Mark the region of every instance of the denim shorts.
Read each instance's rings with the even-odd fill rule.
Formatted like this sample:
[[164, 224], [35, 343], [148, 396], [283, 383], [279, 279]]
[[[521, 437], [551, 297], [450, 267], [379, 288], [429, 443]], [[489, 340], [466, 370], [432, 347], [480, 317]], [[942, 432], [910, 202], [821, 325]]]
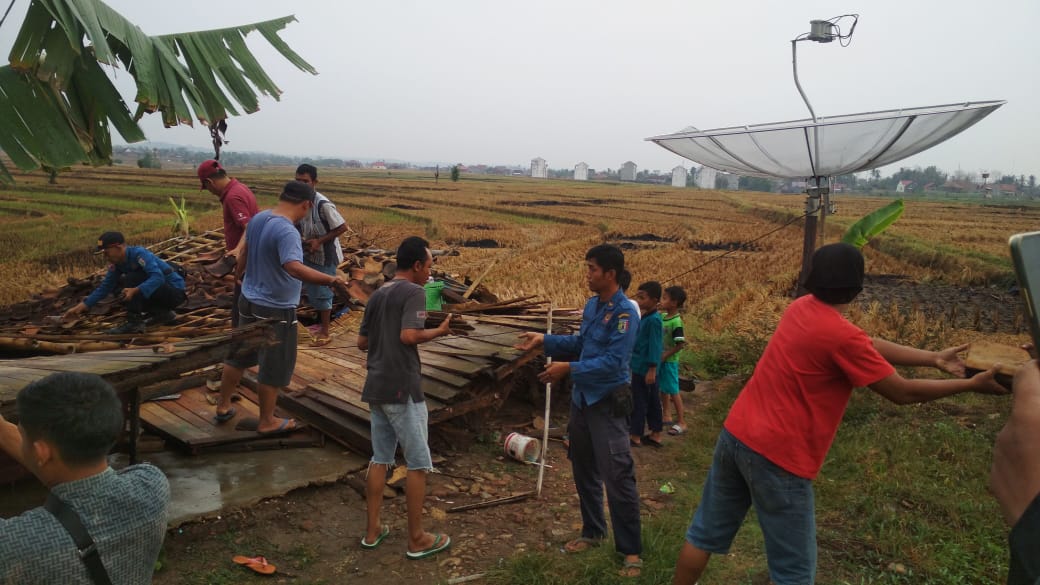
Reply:
[[764, 536], [770, 578], [775, 585], [800, 585], [814, 583], [817, 555], [812, 481], [792, 474], [750, 449], [723, 428], [716, 445], [712, 465], [702, 493], [702, 498], [687, 532], [686, 539], [692, 545], [712, 554], [726, 554], [749, 509], [753, 505]]
[[[333, 303], [334, 294], [332, 288], [327, 286], [308, 283], [304, 283], [305, 290], [309, 305], [315, 310], [320, 311], [331, 310]], [[319, 265], [305, 260], [304, 264], [308, 267], [328, 275], [335, 276], [338, 267], [334, 265], [328, 266]]]
[[371, 462], [375, 464], [394, 465], [396, 451], [399, 444], [408, 470], [416, 470], [433, 471], [433, 465], [428, 443], [428, 410], [425, 401], [416, 403], [410, 400], [404, 403], [370, 404], [371, 434], [373, 453]]

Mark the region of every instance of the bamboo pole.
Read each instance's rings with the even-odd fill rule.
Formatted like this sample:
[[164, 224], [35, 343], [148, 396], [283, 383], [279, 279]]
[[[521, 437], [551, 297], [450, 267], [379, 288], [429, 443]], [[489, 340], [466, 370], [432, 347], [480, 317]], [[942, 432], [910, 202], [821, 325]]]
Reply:
[[[548, 446], [550, 419], [551, 391], [551, 382], [547, 382], [545, 392], [545, 407], [543, 421], [543, 434], [539, 464], [536, 493], [537, 497], [540, 497], [543, 483], [543, 479], [545, 467], [545, 462]], [[553, 306], [551, 303], [547, 313], [547, 320], [546, 335], [550, 335], [552, 331]], [[547, 364], [551, 364], [551, 357], [547, 357]]]

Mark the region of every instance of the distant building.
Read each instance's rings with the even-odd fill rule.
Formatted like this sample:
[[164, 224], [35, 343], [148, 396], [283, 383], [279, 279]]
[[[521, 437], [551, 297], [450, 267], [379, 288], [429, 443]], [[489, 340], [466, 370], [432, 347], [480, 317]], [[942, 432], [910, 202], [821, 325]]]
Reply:
[[386, 170], [386, 166], [385, 162], [381, 161], [377, 161], [371, 165], [371, 168], [377, 170]]
[[587, 164], [583, 162], [579, 162], [575, 167], [574, 172], [574, 180], [579, 181], [588, 181], [588, 170], [589, 168]]
[[545, 160], [539, 157], [531, 160], [531, 178], [548, 178], [547, 165]]
[[637, 167], [635, 163], [631, 161], [627, 161], [622, 164], [619, 172], [621, 181], [635, 182], [637, 174]]
[[715, 189], [717, 173], [719, 172], [709, 167], [703, 166], [697, 171], [696, 178], [696, 187], [703, 189]]
[[912, 180], [900, 180], [896, 187], [896, 192], [902, 193], [905, 192], [912, 192], [914, 184]]
[[688, 174], [686, 169], [680, 165], [672, 169], [671, 187], [686, 187], [687, 178]]

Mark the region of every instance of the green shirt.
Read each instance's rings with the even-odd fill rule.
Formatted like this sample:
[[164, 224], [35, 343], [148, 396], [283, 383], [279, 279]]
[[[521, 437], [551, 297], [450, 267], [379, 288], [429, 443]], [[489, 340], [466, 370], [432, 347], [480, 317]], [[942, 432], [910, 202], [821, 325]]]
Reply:
[[[672, 316], [663, 316], [663, 343], [664, 353], [672, 350], [677, 344], [685, 341], [683, 329], [683, 323], [680, 315], [677, 313]], [[664, 361], [672, 363], [679, 361], [679, 352], [676, 352]]]

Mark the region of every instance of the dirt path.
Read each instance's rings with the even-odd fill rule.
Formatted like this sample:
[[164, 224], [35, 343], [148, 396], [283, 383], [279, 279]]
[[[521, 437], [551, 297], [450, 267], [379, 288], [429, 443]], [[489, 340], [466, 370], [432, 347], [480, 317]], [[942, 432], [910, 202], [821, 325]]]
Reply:
[[[450, 551], [419, 561], [407, 560], [403, 492], [384, 500], [383, 519], [392, 531], [378, 549], [364, 550], [358, 545], [364, 529], [364, 499], [349, 485], [363, 482], [363, 473], [332, 485], [302, 489], [244, 510], [231, 511], [217, 520], [189, 524], [171, 531], [167, 536], [161, 570], [156, 575], [155, 584], [283, 582], [292, 583], [397, 583], [401, 582], [436, 583], [486, 572], [517, 552], [555, 550], [580, 531], [580, 512], [563, 444], [551, 440], [541, 498], [458, 513], [447, 512], [451, 507], [510, 496], [536, 489], [537, 468], [502, 457], [500, 438], [513, 431], [539, 435], [530, 425], [540, 409], [528, 401], [514, 399], [474, 430], [456, 428], [432, 437], [439, 474], [430, 475], [425, 508], [427, 530], [449, 533], [453, 541]], [[676, 477], [676, 443], [685, 437], [666, 437], [664, 448], [641, 447], [633, 450], [645, 515], [672, 505], [669, 496], [658, 489], [665, 480]], [[280, 569], [275, 578], [255, 576], [230, 562], [235, 554], [264, 555]], [[687, 412], [693, 412], [713, 395], [712, 384], [703, 383], [694, 394], [683, 393]], [[565, 426], [565, 419], [553, 416], [552, 426]], [[564, 401], [555, 410], [566, 413]]]

